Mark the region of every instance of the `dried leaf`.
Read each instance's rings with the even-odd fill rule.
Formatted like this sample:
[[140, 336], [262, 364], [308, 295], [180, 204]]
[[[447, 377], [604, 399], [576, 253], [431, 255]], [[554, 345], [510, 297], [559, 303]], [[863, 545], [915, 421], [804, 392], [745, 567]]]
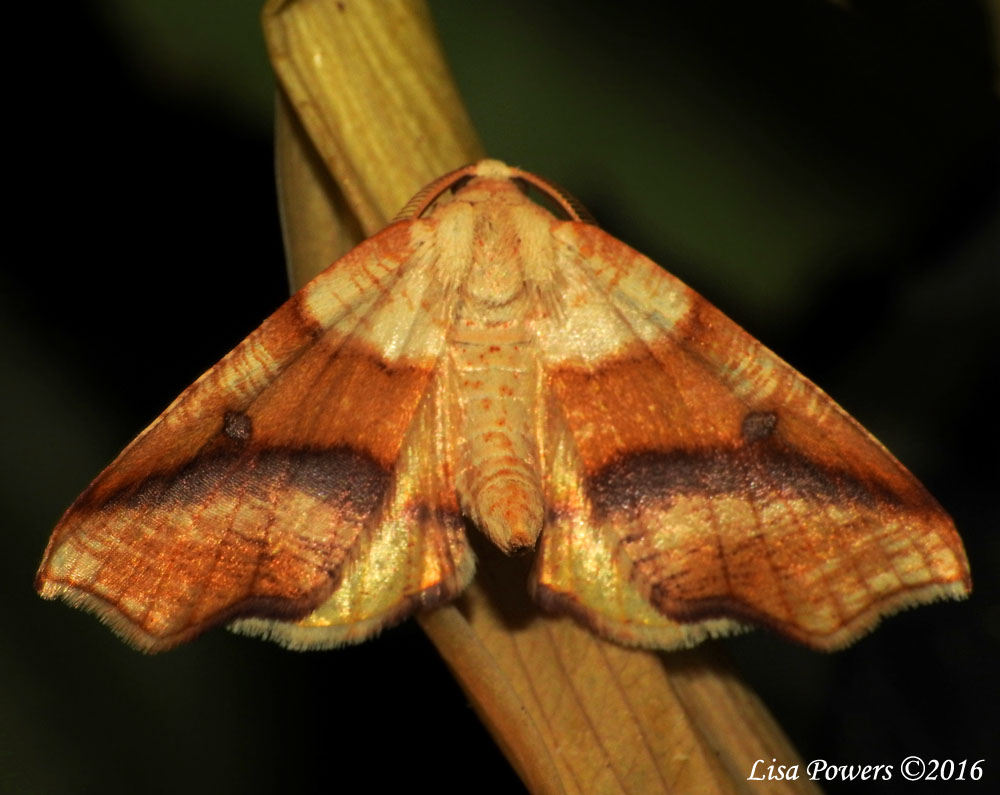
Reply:
[[307, 134], [366, 234], [379, 230], [418, 188], [448, 170], [481, 155], [481, 148], [461, 103], [436, 40], [426, 5], [420, 2], [368, 2], [304, 0], [289, 3], [276, 1], [264, 7], [263, 21], [272, 64]]

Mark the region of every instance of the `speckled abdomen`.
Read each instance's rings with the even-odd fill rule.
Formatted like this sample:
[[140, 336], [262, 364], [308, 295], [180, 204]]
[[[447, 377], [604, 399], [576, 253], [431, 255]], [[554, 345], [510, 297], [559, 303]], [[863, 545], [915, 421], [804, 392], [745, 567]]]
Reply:
[[454, 400], [453, 410], [458, 413], [460, 435], [457, 446], [456, 486], [463, 511], [498, 545], [507, 550], [533, 546], [541, 528], [543, 509], [537, 435], [538, 365], [523, 326], [504, 330], [500, 339], [493, 333], [489, 342], [477, 340], [473, 330], [457, 334], [450, 344], [450, 363]]

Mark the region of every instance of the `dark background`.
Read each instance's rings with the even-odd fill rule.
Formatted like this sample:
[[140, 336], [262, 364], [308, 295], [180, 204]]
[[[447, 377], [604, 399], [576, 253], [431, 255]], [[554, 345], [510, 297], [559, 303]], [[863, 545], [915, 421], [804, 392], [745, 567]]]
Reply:
[[[998, 74], [987, 6], [974, 2], [853, 2], [851, 10], [822, 1], [657, 3], [626, 2], [455, 2], [431, 4], [457, 80], [490, 154], [535, 171], [572, 189], [609, 231], [667, 266], [827, 390], [905, 462], [956, 519], [972, 563], [976, 591], [970, 601], [929, 606], [897, 616], [848, 650], [831, 656], [809, 652], [759, 632], [726, 645], [807, 760], [897, 765], [906, 755], [986, 761], [984, 783], [1000, 778], [997, 669], [1000, 632], [996, 386], [1000, 233]], [[67, 6], [18, 29], [28, 57], [11, 77], [9, 168], [28, 171], [7, 235], [21, 244], [0, 275], [1, 464], [6, 547], [0, 563], [4, 639], [0, 647], [0, 791], [17, 793], [310, 791], [390, 787], [402, 780], [444, 791], [516, 791], [519, 785], [428, 642], [411, 621], [360, 647], [301, 655], [219, 630], [171, 653], [148, 658], [128, 649], [90, 616], [34, 597], [30, 583], [51, 527], [76, 494], [169, 400], [277, 307], [286, 289], [273, 183], [270, 122], [272, 85], [253, 2], [119, 2]], [[878, 792], [940, 791], [895, 779]]]

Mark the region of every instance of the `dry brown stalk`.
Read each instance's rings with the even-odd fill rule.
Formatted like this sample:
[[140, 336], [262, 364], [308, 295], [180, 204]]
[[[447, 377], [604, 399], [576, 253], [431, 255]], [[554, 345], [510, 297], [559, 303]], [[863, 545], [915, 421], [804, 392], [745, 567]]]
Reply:
[[[761, 792], [747, 777], [756, 759], [794, 764], [798, 756], [760, 701], [710, 649], [673, 654], [627, 649], [600, 640], [568, 619], [541, 616], [526, 596], [526, 564], [481, 547], [478, 579], [457, 603], [420, 616], [419, 621], [456, 676], [484, 722], [528, 788], [535, 793]], [[361, 0], [276, 0], [265, 7], [262, 21], [281, 88], [276, 132], [279, 196], [292, 284], [301, 285], [357, 241], [381, 227], [422, 186], [448, 170], [481, 157], [483, 153], [448, 72], [423, 1], [365, 2]], [[768, 792], [817, 792], [811, 782], [769, 782]]]

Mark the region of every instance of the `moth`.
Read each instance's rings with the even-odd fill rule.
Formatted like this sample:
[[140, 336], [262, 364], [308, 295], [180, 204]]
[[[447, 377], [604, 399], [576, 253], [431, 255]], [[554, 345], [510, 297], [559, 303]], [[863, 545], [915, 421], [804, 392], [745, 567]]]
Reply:
[[[476, 562], [467, 535], [479, 531], [507, 553], [534, 548], [528, 588], [542, 608], [570, 614], [606, 638], [625, 644], [672, 650], [758, 624], [815, 649], [836, 650], [868, 631], [884, 616], [917, 603], [967, 596], [972, 584], [963, 546], [950, 518], [910, 473], [823, 392], [673, 276], [593, 224], [578, 203], [553, 184], [495, 160], [484, 160], [441, 177], [412, 199], [397, 220], [331, 265], [184, 392], [104, 470], [63, 516], [49, 542], [36, 581], [40, 594], [91, 610], [134, 646], [147, 651], [168, 649], [219, 623], [302, 650], [360, 641], [412, 613], [454, 599], [472, 579]], [[526, 196], [529, 186], [547, 197], [560, 218]]]

